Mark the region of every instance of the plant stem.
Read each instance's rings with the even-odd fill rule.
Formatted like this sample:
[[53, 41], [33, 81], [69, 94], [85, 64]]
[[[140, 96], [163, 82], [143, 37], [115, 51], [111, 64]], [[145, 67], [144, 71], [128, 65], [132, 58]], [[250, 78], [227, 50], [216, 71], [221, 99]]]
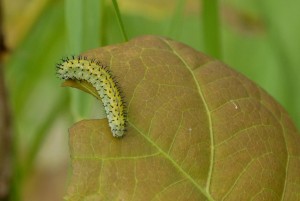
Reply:
[[87, 0], [89, 1], [84, 1], [83, 6], [83, 31], [82, 29], [83, 37], [83, 49], [81, 50], [85, 51], [90, 49], [97, 48], [99, 47], [100, 29], [101, 22], [100, 13], [99, 9], [102, 1], [96, 0]]
[[117, 0], [112, 0], [112, 1], [116, 15], [118, 22], [120, 28], [124, 39], [124, 41], [128, 41], [128, 38], [126, 33], [125, 30], [122, 20], [119, 9], [118, 5], [116, 1]]
[[105, 2], [107, 1], [102, 0], [100, 3], [100, 46], [105, 46], [107, 43], [106, 33], [107, 25], [106, 20], [107, 22], [107, 15], [106, 10], [107, 10]]
[[221, 54], [220, 33], [220, 22], [219, 15], [218, 0], [203, 0], [203, 29], [204, 42], [206, 53], [218, 59], [221, 59]]
[[82, 50], [83, 32], [82, 34], [83, 22], [83, 4], [82, 0], [73, 1], [71, 0], [65, 0], [65, 14], [66, 14], [65, 18], [67, 31], [67, 35], [69, 39], [69, 51], [73, 53], [73, 54], [77, 54], [81, 52]]
[[173, 16], [170, 22], [167, 33], [166, 35], [170, 36], [174, 36], [172, 37], [176, 38], [175, 33], [175, 31], [181, 29], [179, 28], [183, 17], [183, 12], [186, 1], [184, 0], [177, 0], [177, 1]]

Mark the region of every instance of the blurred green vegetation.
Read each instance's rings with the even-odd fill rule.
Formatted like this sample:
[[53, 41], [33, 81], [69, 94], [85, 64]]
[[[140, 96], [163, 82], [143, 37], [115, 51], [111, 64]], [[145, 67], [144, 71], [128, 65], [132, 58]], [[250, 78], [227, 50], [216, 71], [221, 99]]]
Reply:
[[[221, 2], [215, 1], [206, 1], [204, 5], [201, 1], [169, 0], [125, 0], [119, 2], [120, 15], [124, 25], [124, 29], [129, 39], [140, 35], [153, 34], [163, 35], [185, 43], [201, 51], [218, 58], [233, 68], [242, 73], [258, 84], [271, 94], [288, 111], [298, 128], [300, 128], [300, 94], [300, 70], [298, 66], [300, 59], [298, 55], [300, 51], [300, 23], [296, 16], [300, 7], [300, 1], [294, 0], [281, 1], [277, 0], [225, 0]], [[61, 135], [67, 135], [67, 129], [75, 120], [94, 117], [93, 109], [94, 99], [76, 90], [71, 90], [60, 87], [60, 82], [55, 75], [55, 64], [63, 57], [80, 53], [89, 49], [116, 43], [124, 42], [124, 35], [121, 31], [112, 1], [90, 0], [86, 1], [56, 0], [48, 0], [20, 42], [13, 48], [6, 64], [5, 73], [14, 124], [14, 165], [13, 201], [21, 200], [21, 189], [24, 181], [31, 172], [38, 154], [47, 136], [53, 134], [53, 125], [60, 121], [59, 131]]]

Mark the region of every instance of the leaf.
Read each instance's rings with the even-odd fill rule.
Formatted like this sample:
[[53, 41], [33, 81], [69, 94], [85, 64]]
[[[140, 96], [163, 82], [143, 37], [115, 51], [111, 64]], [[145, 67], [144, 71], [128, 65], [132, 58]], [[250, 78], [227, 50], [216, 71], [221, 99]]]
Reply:
[[109, 66], [124, 93], [128, 108], [128, 130], [125, 137], [120, 139], [113, 138], [106, 119], [100, 120], [85, 120], [75, 124], [70, 130], [70, 144], [73, 172], [65, 200], [130, 200], [137, 201], [180, 200], [184, 201], [215, 200], [300, 200], [300, 136], [285, 110], [264, 91], [245, 77], [218, 61], [210, 58], [181, 43], [157, 36], [144, 36], [132, 40], [127, 43], [92, 50], [82, 55], [97, 59]]

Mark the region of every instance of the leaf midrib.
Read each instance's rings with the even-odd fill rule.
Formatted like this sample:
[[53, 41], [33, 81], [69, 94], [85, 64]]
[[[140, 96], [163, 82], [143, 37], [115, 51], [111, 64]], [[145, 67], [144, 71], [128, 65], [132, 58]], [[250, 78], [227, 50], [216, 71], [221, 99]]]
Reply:
[[212, 197], [207, 193], [207, 191], [202, 188], [193, 178], [178, 165], [171, 157], [154, 142], [134, 125], [129, 119], [128, 122], [136, 131], [137, 131], [152, 145], [167, 159], [173, 164], [176, 169], [180, 172], [189, 180], [196, 186], [196, 188], [200, 190], [202, 194], [206, 196], [206, 199], [207, 197], [209, 201], [214, 201]]
[[169, 47], [173, 52], [182, 62], [189, 71], [193, 77], [194, 80], [197, 87], [198, 92], [204, 104], [205, 110], [208, 116], [209, 128], [211, 143], [211, 157], [208, 177], [207, 178], [206, 189], [204, 189], [185, 171], [168, 155], [168, 153], [163, 150], [154, 142], [134, 125], [133, 123], [128, 120], [128, 123], [134, 128], [152, 145], [165, 157], [173, 164], [175, 168], [179, 170], [188, 180], [190, 180], [201, 193], [206, 196], [206, 198], [210, 201], [214, 201], [214, 200], [209, 193], [209, 189], [213, 165], [214, 157], [214, 141], [213, 137], [212, 124], [211, 115], [203, 94], [199, 84], [193, 72], [189, 66], [185, 61], [171, 46], [167, 41], [161, 38], [161, 39], [165, 44], [169, 46]]
[[195, 76], [195, 75], [191, 69], [191, 68], [186, 62], [172, 47], [167, 40], [162, 39], [170, 48], [173, 52], [182, 62], [187, 69], [191, 74], [192, 76], [198, 91], [200, 97], [203, 102], [205, 110], [207, 115], [209, 127], [209, 132], [211, 143], [210, 142], [211, 147], [210, 160], [209, 170], [207, 180], [206, 187], [206, 191], [209, 192], [211, 179], [212, 172], [213, 168], [214, 156], [214, 139], [212, 125], [212, 120], [211, 113], [209, 109], [208, 105], [204, 97], [204, 95], [200, 86]]

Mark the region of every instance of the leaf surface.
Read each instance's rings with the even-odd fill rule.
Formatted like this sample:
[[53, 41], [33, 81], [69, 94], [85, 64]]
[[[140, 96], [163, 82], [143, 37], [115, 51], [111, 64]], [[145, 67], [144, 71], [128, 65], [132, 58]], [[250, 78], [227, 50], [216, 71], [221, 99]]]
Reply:
[[86, 120], [76, 123], [70, 130], [70, 147], [73, 171], [65, 200], [104, 200], [161, 201], [240, 200], [300, 200], [300, 136], [285, 110], [264, 91], [247, 78], [218, 61], [212, 59], [181, 43], [157, 36], [143, 36], [125, 43], [92, 50], [82, 55], [96, 59], [109, 66], [125, 96], [128, 112], [128, 126], [126, 136], [120, 139], [113, 138], [106, 119], [98, 120]]

